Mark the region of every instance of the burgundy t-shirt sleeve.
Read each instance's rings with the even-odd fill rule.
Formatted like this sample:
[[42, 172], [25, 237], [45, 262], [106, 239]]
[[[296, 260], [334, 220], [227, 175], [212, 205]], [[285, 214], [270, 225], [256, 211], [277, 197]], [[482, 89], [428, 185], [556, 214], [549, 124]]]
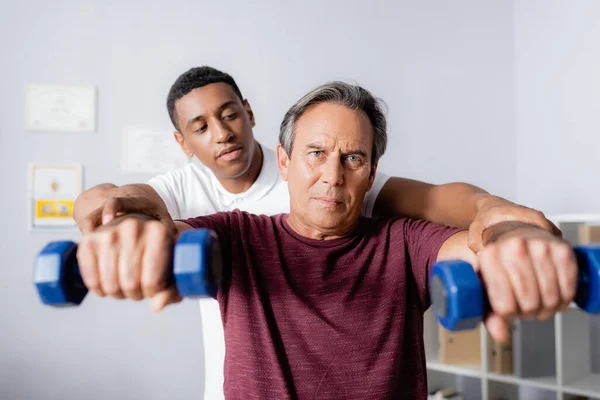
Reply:
[[234, 212], [218, 212], [220, 213], [180, 220], [191, 226], [195, 229], [204, 228], [212, 230], [217, 236], [219, 243], [220, 251], [222, 258], [223, 280], [222, 285], [219, 289], [226, 289], [229, 285], [231, 277], [232, 258], [232, 253], [234, 250], [233, 243], [239, 243], [239, 234], [238, 213]]
[[231, 229], [232, 225], [231, 221], [232, 217], [232, 213], [228, 212], [220, 212], [215, 214], [180, 220], [191, 226], [195, 229], [206, 228], [214, 231], [219, 239], [221, 250], [228, 253], [231, 249], [224, 246], [230, 246], [231, 242], [229, 239], [232, 235]]
[[419, 297], [423, 306], [423, 312], [429, 308], [430, 304], [430, 300], [428, 284], [428, 280], [430, 269], [436, 261], [441, 246], [453, 235], [464, 230], [459, 228], [453, 228], [436, 224], [423, 220], [407, 219], [405, 223], [404, 235], [409, 264], [411, 268], [416, 284]]

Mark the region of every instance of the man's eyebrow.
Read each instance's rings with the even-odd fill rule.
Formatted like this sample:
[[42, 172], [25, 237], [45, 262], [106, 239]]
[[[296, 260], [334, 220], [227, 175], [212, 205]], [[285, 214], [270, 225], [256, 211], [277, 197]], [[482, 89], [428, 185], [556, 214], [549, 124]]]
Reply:
[[237, 104], [236, 101], [231, 100], [224, 103], [219, 107], [219, 111], [221, 111], [233, 105], [235, 105]]
[[187, 126], [189, 126], [201, 120], [203, 120], [205, 119], [203, 115], [199, 115], [195, 117], [189, 120], [188, 119]]
[[[222, 104], [217, 110], [221, 111], [231, 106], [236, 104], [236, 101], [232, 100], [229, 100]], [[192, 125], [192, 124], [201, 120], [203, 120], [206, 118], [202, 115], [198, 115], [187, 121], [187, 126]]]
[[314, 143], [310, 143], [306, 145], [305, 144], [305, 149], [321, 150], [325, 148], [325, 146], [321, 144], [312, 142]]
[[[357, 149], [352, 149], [342, 152], [342, 156], [354, 155], [358, 155], [362, 157], [366, 158], [368, 155], [367, 151], [363, 148], [355, 148]], [[305, 150], [323, 150], [327, 147], [326, 146], [317, 142], [312, 142], [304, 146]]]
[[367, 157], [367, 153], [365, 149], [360, 148], [358, 149], [354, 149], [346, 151], [342, 153], [344, 156], [353, 155], [358, 155], [363, 157]]

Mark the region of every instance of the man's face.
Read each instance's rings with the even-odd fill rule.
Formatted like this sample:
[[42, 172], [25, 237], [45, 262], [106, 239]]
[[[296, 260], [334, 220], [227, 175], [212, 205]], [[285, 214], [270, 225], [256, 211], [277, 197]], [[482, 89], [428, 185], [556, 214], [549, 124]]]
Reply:
[[250, 106], [246, 101], [242, 102], [232, 87], [225, 83], [220, 82], [207, 85], [193, 90], [175, 102], [175, 108], [179, 131], [175, 133], [175, 137], [188, 157], [194, 155], [220, 179], [235, 179], [245, 174], [250, 166], [256, 148], [252, 131], [255, 124], [254, 117]]
[[290, 218], [311, 232], [328, 236], [344, 235], [355, 226], [360, 214], [365, 194], [371, 188], [375, 174], [376, 166], [371, 164], [373, 141], [373, 126], [364, 111], [356, 111], [335, 103], [321, 103], [310, 108], [300, 117], [296, 124], [296, 132], [291, 157], [288, 157], [282, 147], [278, 145], [278, 158], [281, 175], [287, 180], [290, 194]]

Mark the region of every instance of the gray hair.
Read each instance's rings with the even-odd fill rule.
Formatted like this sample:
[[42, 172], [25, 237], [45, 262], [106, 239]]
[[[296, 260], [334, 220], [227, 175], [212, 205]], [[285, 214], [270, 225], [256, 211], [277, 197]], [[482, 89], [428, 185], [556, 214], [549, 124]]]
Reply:
[[387, 126], [383, 101], [375, 97], [367, 90], [357, 85], [353, 85], [339, 81], [334, 81], [320, 86], [308, 93], [295, 103], [286, 113], [280, 127], [279, 142], [290, 158], [291, 156], [297, 121], [311, 106], [323, 103], [334, 103], [342, 105], [354, 110], [362, 110], [368, 117], [372, 125], [374, 134], [372, 153], [372, 165], [374, 165], [384, 153], [387, 145]]

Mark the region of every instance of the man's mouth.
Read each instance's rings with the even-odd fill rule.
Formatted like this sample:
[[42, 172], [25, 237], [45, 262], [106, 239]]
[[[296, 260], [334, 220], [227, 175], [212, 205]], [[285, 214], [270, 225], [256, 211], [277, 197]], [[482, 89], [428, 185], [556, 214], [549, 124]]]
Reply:
[[317, 201], [322, 205], [328, 207], [336, 207], [344, 203], [340, 200], [336, 198], [327, 196], [320, 196], [318, 197], [314, 197], [313, 199]]
[[230, 146], [230, 147], [223, 149], [219, 154], [217, 158], [219, 158], [228, 161], [234, 160], [236, 159], [241, 155], [242, 151], [242, 147], [240, 146]]

